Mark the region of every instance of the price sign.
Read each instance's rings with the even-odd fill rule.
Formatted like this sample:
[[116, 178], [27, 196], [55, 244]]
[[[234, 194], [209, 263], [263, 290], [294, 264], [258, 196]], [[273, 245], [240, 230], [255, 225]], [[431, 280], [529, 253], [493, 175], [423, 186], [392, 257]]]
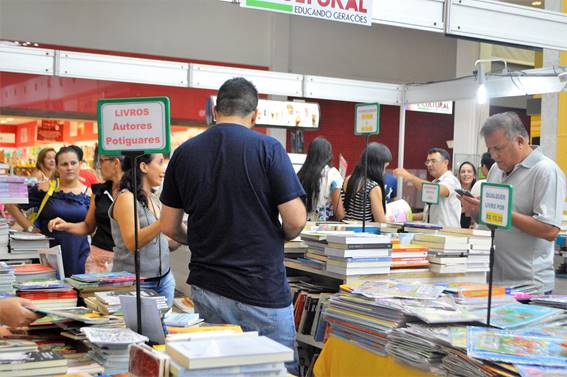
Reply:
[[438, 204], [440, 199], [440, 185], [435, 183], [423, 183], [422, 186], [421, 195], [421, 199], [424, 203], [433, 204]]
[[354, 135], [366, 135], [379, 134], [380, 129], [379, 124], [379, 115], [380, 105], [377, 103], [373, 103], [369, 104], [359, 104], [355, 105], [355, 120]]
[[483, 183], [481, 186], [480, 221], [482, 224], [508, 229], [512, 227], [512, 187], [508, 185], [489, 183]]

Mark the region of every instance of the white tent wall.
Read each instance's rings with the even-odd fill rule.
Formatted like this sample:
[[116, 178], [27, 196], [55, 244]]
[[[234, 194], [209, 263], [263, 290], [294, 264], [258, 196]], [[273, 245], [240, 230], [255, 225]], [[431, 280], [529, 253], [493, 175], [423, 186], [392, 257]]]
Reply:
[[245, 9], [240, 8], [236, 5], [215, 0], [131, 0], [109, 1], [61, 0], [0, 0], [0, 39], [38, 42], [68, 46], [224, 62], [265, 66], [277, 71], [385, 82], [421, 82], [455, 77], [456, 39], [445, 37], [441, 34], [381, 25], [367, 27]]

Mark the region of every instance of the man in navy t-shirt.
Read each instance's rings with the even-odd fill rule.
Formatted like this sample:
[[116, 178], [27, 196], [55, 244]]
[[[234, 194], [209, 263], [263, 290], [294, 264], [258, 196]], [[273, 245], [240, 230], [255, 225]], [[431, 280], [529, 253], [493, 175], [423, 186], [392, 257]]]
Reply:
[[[196, 309], [206, 322], [240, 324], [245, 331], [257, 331], [293, 349], [295, 340], [292, 303], [284, 265], [283, 241], [295, 238], [302, 230], [306, 221], [306, 211], [301, 198], [305, 194], [285, 150], [277, 140], [251, 130], [256, 121], [258, 97], [257, 89], [248, 81], [242, 78], [227, 80], [219, 89], [215, 110], [217, 124], [201, 134], [183, 143], [174, 153], [168, 166], [160, 199], [163, 204], [161, 215], [161, 231], [168, 236], [189, 245], [191, 252], [190, 273], [187, 281], [192, 287], [192, 296]], [[188, 214], [187, 229], [182, 224], [183, 212]], [[296, 363], [286, 365], [291, 372], [296, 372]]]

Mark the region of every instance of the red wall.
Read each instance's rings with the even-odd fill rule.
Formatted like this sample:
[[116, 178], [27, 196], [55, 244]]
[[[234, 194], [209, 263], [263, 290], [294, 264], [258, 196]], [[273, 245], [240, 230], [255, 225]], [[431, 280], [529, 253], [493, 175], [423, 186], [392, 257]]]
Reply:
[[[16, 135], [16, 142], [17, 140], [17, 133], [16, 126], [14, 125], [6, 125], [0, 124], [0, 133], [10, 133]], [[16, 143], [4, 143], [0, 142], [0, 147], [7, 148], [12, 148], [16, 147]]]
[[[318, 136], [323, 136], [332, 144], [334, 153], [334, 165], [338, 167], [338, 157], [339, 153], [345, 157], [349, 164], [349, 175], [356, 164], [364, 147], [364, 137], [354, 135], [354, 103], [324, 100], [316, 100], [320, 106], [321, 113], [320, 128], [316, 131], [304, 131], [304, 151], [306, 152], [311, 141]], [[448, 149], [445, 141], [453, 139], [453, 115], [438, 114], [408, 111], [406, 117], [405, 158], [404, 164], [407, 169], [425, 169], [424, 164], [428, 150], [433, 147], [441, 147], [447, 149], [451, 155], [453, 150]], [[397, 168], [399, 121], [399, 106], [380, 105], [380, 134], [376, 136], [371, 136], [370, 141], [380, 142], [388, 146], [392, 152], [393, 158], [389, 168]], [[288, 130], [288, 151], [290, 151], [292, 130]]]

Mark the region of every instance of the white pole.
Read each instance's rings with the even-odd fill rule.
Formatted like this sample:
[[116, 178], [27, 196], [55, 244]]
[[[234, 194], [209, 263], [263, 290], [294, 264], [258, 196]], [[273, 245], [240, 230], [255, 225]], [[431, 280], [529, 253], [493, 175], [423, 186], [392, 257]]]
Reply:
[[[398, 167], [404, 167], [404, 159], [405, 137], [406, 109], [406, 101], [405, 94], [406, 92], [404, 87], [402, 94], [402, 102], [400, 106], [399, 129], [398, 155]], [[402, 199], [403, 187], [403, 178], [398, 177], [398, 181], [396, 197], [399, 199]]]

